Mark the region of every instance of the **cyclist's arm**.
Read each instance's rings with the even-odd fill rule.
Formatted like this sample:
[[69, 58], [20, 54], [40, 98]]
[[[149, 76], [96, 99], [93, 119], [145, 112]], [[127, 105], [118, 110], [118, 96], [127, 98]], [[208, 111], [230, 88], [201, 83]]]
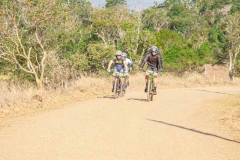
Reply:
[[108, 69], [110, 69], [112, 64], [113, 64], [113, 60], [111, 60], [108, 65]]
[[147, 60], [149, 56], [149, 54], [146, 56], [145, 57], [142, 62], [140, 66], [140, 68], [144, 68], [143, 67], [147, 61]]
[[133, 72], [134, 70], [134, 66], [132, 62], [131, 67]]
[[131, 71], [134, 71], [134, 67], [133, 62], [129, 59], [128, 65], [129, 64], [128, 66], [130, 67], [128, 68], [130, 72], [130, 68], [131, 66]]
[[128, 67], [126, 63], [126, 60], [123, 61], [123, 62], [125, 70], [128, 71]]
[[162, 58], [160, 53], [159, 52], [158, 59], [158, 69], [161, 70], [162, 70]]

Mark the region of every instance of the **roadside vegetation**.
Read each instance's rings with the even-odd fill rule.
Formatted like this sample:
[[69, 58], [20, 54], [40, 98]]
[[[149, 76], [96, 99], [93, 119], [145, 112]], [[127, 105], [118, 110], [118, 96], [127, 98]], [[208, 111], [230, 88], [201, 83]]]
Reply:
[[230, 95], [220, 96], [220, 97], [215, 99], [210, 102], [209, 101], [208, 107], [214, 112], [215, 112], [216, 119], [218, 120], [219, 124], [223, 126], [224, 127], [228, 126], [227, 127], [230, 131], [232, 137], [234, 137], [234, 139], [239, 141], [240, 139], [240, 98], [240, 94], [232, 94], [234, 95]]
[[[129, 9], [125, 0], [106, 0], [106, 6], [101, 8], [95, 7], [86, 0], [11, 0], [13, 1], [3, 0], [0, 3], [0, 80], [1, 86], [0, 91], [1, 107], [17, 105], [19, 101], [25, 100], [28, 102], [33, 99], [34, 95], [40, 95], [41, 98], [50, 97], [51, 93], [61, 93], [65, 91], [74, 92], [73, 89], [80, 93], [91, 94], [93, 90], [95, 95], [109, 92], [109, 76], [106, 72], [108, 62], [117, 50], [121, 50], [127, 52], [129, 58], [133, 60], [136, 69], [146, 53], [152, 45], [157, 45], [162, 53], [164, 71], [160, 85], [166, 88], [170, 86], [185, 87], [203, 86], [219, 84], [224, 85], [228, 84], [237, 85], [240, 72], [240, 6], [240, 2], [236, 0], [197, 0], [193, 1], [179, 0], [167, 0], [160, 4], [155, 3], [153, 7], [142, 9]], [[206, 64], [228, 67], [225, 75], [229, 75], [229, 79], [218, 79], [214, 76], [207, 77]], [[131, 83], [134, 89], [134, 82], [143, 77], [138, 75], [134, 76]], [[139, 88], [137, 83], [135, 88]], [[165, 80], [166, 84], [162, 85]]]

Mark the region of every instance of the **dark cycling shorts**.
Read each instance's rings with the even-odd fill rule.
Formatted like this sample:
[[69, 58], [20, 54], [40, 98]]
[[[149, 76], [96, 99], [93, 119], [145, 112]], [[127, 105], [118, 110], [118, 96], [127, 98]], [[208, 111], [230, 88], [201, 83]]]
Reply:
[[148, 66], [147, 69], [148, 70], [155, 72], [159, 72], [158, 71], [157, 67], [153, 68], [152, 68]]

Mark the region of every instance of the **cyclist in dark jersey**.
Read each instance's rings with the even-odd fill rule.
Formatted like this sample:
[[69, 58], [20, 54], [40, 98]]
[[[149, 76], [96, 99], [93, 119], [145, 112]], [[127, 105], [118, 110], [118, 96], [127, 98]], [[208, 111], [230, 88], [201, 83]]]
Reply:
[[149, 70], [154, 72], [153, 76], [154, 78], [154, 94], [156, 94], [157, 84], [157, 73], [161, 71], [162, 71], [162, 59], [161, 55], [158, 51], [158, 48], [156, 46], [152, 46], [152, 49], [151, 47], [150, 53], [149, 53], [145, 56], [143, 61], [142, 62], [140, 66], [140, 70], [142, 70], [142, 69], [146, 62], [147, 62], [147, 69], [145, 78], [146, 84], [145, 91], [146, 93], [148, 89], [147, 86], [148, 86], [147, 81], [148, 83], [149, 73], [147, 71]]
[[[116, 72], [120, 72], [120, 81], [122, 81], [122, 77], [125, 71], [127, 74], [128, 70], [128, 67], [127, 67], [125, 58], [122, 55], [122, 51], [118, 50], [115, 55], [109, 63], [107, 71], [110, 72], [110, 68], [113, 63], [114, 63], [113, 76], [113, 84], [112, 93], [114, 90], [114, 82], [115, 74]], [[123, 69], [126, 68], [126, 70]]]

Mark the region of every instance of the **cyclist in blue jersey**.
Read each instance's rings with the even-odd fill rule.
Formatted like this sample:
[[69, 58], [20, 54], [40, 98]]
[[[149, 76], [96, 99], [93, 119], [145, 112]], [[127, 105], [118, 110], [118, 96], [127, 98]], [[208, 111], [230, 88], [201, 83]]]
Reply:
[[[122, 51], [118, 50], [115, 55], [109, 63], [107, 71], [110, 72], [112, 71], [110, 69], [112, 64], [114, 64], [113, 75], [113, 85], [112, 92], [114, 92], [114, 82], [115, 74], [116, 72], [120, 72], [120, 84], [122, 81], [122, 77], [125, 71], [126, 74], [128, 72], [128, 68], [126, 64], [126, 60], [125, 60], [123, 56], [122, 58]], [[126, 68], [126, 70], [123, 69]]]

